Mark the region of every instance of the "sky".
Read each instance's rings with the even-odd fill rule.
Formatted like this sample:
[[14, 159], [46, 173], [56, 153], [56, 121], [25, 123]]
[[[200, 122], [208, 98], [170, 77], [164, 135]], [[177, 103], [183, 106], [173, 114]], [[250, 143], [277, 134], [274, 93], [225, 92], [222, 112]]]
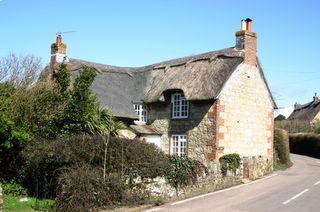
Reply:
[[296, 102], [306, 103], [311, 101], [316, 91], [320, 96], [320, 11], [320, 0], [248, 0], [244, 1], [232, 0], [133, 0], [86, 0], [0, 0], [0, 57], [4, 57], [11, 53], [22, 55], [34, 55], [42, 58], [43, 67], [49, 63], [51, 43], [55, 42], [56, 33], [61, 32], [63, 40], [67, 45], [67, 56], [99, 63], [120, 66], [143, 66], [163, 61], [235, 46], [235, 32], [240, 29], [241, 19], [249, 18], [253, 20], [253, 31], [257, 33], [257, 53], [274, 98], [279, 108], [291, 106]]

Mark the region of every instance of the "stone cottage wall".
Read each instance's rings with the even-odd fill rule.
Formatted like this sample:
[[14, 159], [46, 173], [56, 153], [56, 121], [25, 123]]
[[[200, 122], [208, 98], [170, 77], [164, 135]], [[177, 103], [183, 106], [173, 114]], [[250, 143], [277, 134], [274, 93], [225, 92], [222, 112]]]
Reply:
[[268, 158], [267, 164], [272, 160], [273, 150], [273, 104], [267, 88], [259, 71], [256, 67], [244, 64], [241, 64], [231, 77], [221, 92], [219, 97], [219, 106], [224, 109], [219, 114], [219, 120], [225, 124], [218, 127], [217, 132], [220, 136], [216, 139], [220, 146], [224, 148], [218, 157], [224, 154], [234, 153], [238, 153], [243, 157], [250, 157], [254, 156], [259, 157], [264, 157]]
[[319, 112], [312, 121], [312, 122], [316, 122], [320, 121], [320, 112]]
[[152, 127], [162, 134], [161, 141], [161, 148], [165, 153], [170, 154], [170, 139], [172, 134], [187, 134], [187, 155], [192, 158], [198, 160], [204, 164], [208, 166], [208, 159], [207, 161], [208, 154], [211, 150], [211, 146], [207, 144], [213, 140], [214, 140], [215, 132], [215, 118], [208, 116], [208, 111], [212, 110], [213, 104], [213, 100], [211, 101], [202, 101], [190, 102], [189, 118], [185, 119], [171, 119], [171, 105], [169, 102], [163, 103], [157, 103], [149, 105], [149, 121]]

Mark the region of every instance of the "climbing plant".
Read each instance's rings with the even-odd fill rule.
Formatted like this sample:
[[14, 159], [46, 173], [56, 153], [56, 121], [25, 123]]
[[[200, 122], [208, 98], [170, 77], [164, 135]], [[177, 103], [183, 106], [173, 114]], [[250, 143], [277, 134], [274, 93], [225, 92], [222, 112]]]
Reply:
[[223, 176], [226, 176], [228, 170], [230, 170], [234, 172], [234, 174], [239, 167], [240, 167], [241, 159], [239, 154], [235, 153], [231, 154], [229, 154], [222, 156], [224, 157], [219, 158], [220, 165], [221, 169], [221, 172]]

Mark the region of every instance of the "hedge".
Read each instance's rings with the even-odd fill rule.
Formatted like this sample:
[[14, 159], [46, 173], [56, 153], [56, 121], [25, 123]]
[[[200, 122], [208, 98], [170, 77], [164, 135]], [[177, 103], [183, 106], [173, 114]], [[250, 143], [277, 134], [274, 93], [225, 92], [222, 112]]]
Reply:
[[275, 163], [279, 164], [279, 163], [284, 165], [288, 167], [292, 166], [292, 163], [290, 159], [289, 142], [289, 136], [286, 130], [276, 128], [274, 131], [274, 159]]
[[302, 155], [306, 155], [312, 157], [319, 158], [320, 160], [320, 136], [319, 134], [305, 133], [294, 133], [296, 134], [291, 134], [289, 135], [290, 147], [290, 152], [293, 153]]

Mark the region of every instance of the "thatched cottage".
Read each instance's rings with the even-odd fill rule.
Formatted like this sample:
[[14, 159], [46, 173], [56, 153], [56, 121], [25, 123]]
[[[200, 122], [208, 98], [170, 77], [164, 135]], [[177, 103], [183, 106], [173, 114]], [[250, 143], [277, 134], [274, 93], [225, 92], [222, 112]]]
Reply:
[[[73, 75], [77, 75], [83, 66], [95, 67], [97, 74], [92, 89], [99, 99], [101, 106], [111, 109], [117, 118], [126, 122], [141, 140], [153, 143], [169, 154], [187, 155], [201, 161], [209, 166], [211, 162], [226, 154], [233, 153], [238, 153], [245, 158], [263, 158], [265, 163], [269, 168], [272, 163], [273, 149], [273, 111], [276, 106], [269, 88], [260, 63], [256, 56], [256, 33], [252, 32], [252, 22], [249, 18], [241, 21], [241, 28], [236, 34], [236, 42], [234, 47], [223, 49], [202, 54], [185, 57], [136, 68], [119, 67], [94, 63], [76, 59], [68, 59], [68, 66]], [[63, 61], [66, 55], [66, 45], [62, 43], [61, 36], [58, 36], [56, 43], [52, 44], [51, 64]]]
[[294, 105], [294, 109], [290, 116], [289, 115], [288, 120], [293, 121], [293, 120], [305, 122], [309, 123], [313, 123], [319, 121], [320, 121], [320, 102], [318, 97], [317, 94], [315, 94], [312, 101], [302, 105], [297, 103], [295, 104]]

